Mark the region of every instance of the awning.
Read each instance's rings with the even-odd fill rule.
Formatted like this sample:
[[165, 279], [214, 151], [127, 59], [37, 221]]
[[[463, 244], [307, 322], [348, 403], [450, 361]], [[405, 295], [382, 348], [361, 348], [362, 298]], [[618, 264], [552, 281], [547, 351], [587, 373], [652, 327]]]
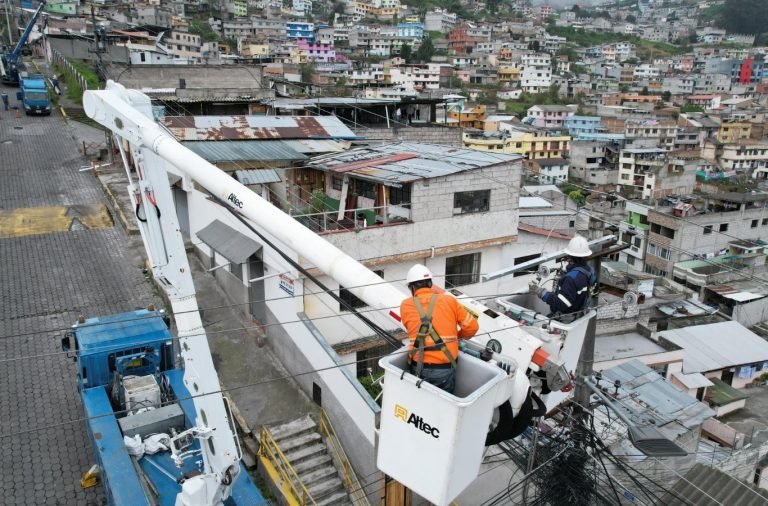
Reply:
[[229, 260], [232, 264], [241, 264], [246, 262], [250, 256], [261, 249], [261, 245], [243, 234], [224, 224], [218, 220], [215, 220], [197, 233], [199, 239]]
[[249, 169], [247, 170], [239, 170], [235, 171], [235, 178], [241, 183], [245, 185], [265, 184], [274, 183], [278, 183], [283, 181], [274, 169]]

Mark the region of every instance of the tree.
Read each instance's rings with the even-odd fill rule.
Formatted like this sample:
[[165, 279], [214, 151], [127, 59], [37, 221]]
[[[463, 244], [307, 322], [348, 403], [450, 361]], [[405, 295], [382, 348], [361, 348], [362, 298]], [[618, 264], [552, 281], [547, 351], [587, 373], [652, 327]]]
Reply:
[[671, 92], [669, 91], [664, 91], [661, 95], [663, 101], [668, 102], [671, 100]]
[[645, 96], [649, 95], [649, 90], [647, 86], [644, 86], [641, 91], [640, 94], [640, 95]]
[[500, 0], [486, 0], [486, 6], [488, 10], [491, 14], [496, 14], [498, 10], [498, 8], [501, 2]]
[[430, 62], [435, 52], [434, 46], [430, 37], [425, 37], [422, 42], [415, 54], [415, 58], [420, 62]]
[[536, 51], [536, 52], [540, 51], [540, 43], [537, 39], [533, 41], [529, 42], [528, 47], [529, 50]]
[[301, 81], [304, 83], [313, 83], [313, 77], [316, 72], [316, 66], [314, 60], [309, 62], [300, 64], [299, 68], [301, 77]]
[[403, 43], [400, 50], [400, 56], [406, 63], [410, 62], [413, 56], [412, 51], [410, 44], [406, 43]]
[[715, 19], [715, 23], [722, 28], [725, 28], [728, 32], [744, 34], [758, 34], [763, 32], [768, 24], [768, 3], [764, 0], [726, 0], [722, 14]]
[[632, 14], [630, 14], [626, 16], [625, 20], [629, 23], [636, 23], [637, 21], [637, 17]]

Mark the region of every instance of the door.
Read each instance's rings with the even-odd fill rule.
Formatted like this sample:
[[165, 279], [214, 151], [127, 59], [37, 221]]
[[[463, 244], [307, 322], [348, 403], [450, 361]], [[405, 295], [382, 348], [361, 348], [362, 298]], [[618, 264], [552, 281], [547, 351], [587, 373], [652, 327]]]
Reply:
[[721, 380], [727, 384], [732, 385], [733, 378], [734, 376], [734, 372], [729, 370], [727, 371], [723, 371], [722, 373]]
[[249, 308], [251, 315], [257, 320], [262, 323], [266, 323], [266, 317], [264, 281], [264, 265], [261, 256], [261, 250], [251, 256], [248, 261], [248, 284], [249, 288], [248, 292]]

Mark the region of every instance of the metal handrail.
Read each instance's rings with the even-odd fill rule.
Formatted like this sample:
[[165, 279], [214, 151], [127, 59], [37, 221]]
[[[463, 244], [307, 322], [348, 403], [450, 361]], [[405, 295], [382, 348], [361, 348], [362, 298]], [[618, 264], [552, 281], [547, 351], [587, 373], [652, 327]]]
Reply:
[[[287, 484], [292, 494], [298, 503], [302, 505], [310, 504], [315, 505], [317, 504], [305, 486], [299, 478], [298, 474], [283, 453], [269, 431], [266, 427], [261, 427], [260, 436], [259, 454], [273, 463], [275, 469], [279, 474], [283, 484]], [[276, 484], [282, 488], [281, 484]]]
[[356, 506], [371, 506], [360, 482], [350, 463], [348, 458], [333, 427], [322, 408], [319, 417], [319, 427], [320, 431], [325, 437], [329, 447], [333, 452], [336, 457], [337, 461], [341, 464], [344, 475], [344, 484], [346, 491], [354, 496], [354, 502]]

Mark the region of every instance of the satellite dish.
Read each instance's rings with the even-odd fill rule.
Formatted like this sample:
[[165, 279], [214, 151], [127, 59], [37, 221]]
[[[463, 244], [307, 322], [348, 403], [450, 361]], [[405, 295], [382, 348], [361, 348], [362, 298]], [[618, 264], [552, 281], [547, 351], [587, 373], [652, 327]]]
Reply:
[[542, 264], [538, 268], [537, 272], [537, 276], [542, 279], [548, 277], [550, 274], [550, 268]]
[[638, 296], [636, 293], [632, 292], [626, 292], [623, 297], [623, 305], [626, 307], [633, 306], [637, 305], [638, 301]]

